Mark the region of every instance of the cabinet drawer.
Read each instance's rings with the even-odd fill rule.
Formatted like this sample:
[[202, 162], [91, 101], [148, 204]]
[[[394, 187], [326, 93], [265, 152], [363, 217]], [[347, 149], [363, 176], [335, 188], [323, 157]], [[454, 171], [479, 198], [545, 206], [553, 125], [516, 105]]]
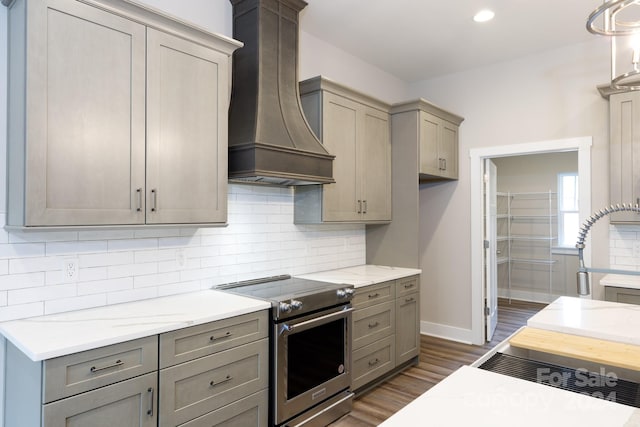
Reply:
[[394, 280], [374, 285], [356, 288], [354, 297], [352, 301], [353, 308], [361, 308], [366, 307], [394, 299], [395, 295], [394, 290], [395, 284]]
[[264, 338], [268, 337], [268, 314], [267, 309], [259, 312], [253, 313], [165, 333], [160, 335], [160, 368], [164, 368], [191, 360]]
[[268, 383], [268, 338], [167, 368], [160, 371], [160, 394], [159, 405], [160, 409], [159, 426], [175, 426], [194, 419], [267, 387]]
[[262, 391], [242, 399], [229, 405], [183, 424], [179, 427], [266, 427], [268, 422], [268, 389]]
[[43, 410], [43, 427], [59, 427], [80, 426], [103, 427], [152, 427], [156, 425], [156, 409], [155, 401], [157, 385], [157, 373], [152, 373], [65, 399], [44, 405]]
[[353, 316], [353, 350], [372, 343], [395, 332], [395, 309], [394, 302], [386, 302], [384, 303], [354, 311]]
[[419, 283], [418, 276], [414, 276], [406, 278], [396, 280], [396, 297], [400, 297], [411, 293], [418, 292], [419, 288]]
[[637, 289], [606, 286], [605, 289], [605, 300], [610, 301], [631, 304], [640, 304], [640, 290]]
[[44, 361], [44, 392], [43, 401], [46, 403], [144, 374], [158, 369], [157, 336], [152, 336], [60, 357]]
[[395, 367], [395, 346], [394, 344], [395, 338], [393, 334], [372, 344], [359, 349], [353, 352], [353, 374], [352, 389], [355, 390], [372, 381], [389, 371]]

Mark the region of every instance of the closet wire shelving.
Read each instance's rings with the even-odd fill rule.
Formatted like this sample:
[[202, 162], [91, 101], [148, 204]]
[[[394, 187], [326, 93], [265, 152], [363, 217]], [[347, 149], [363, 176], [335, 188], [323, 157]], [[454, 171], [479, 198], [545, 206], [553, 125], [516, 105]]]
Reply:
[[[556, 261], [552, 258], [552, 249], [558, 238], [556, 233], [557, 227], [557, 193], [550, 191], [544, 192], [498, 192], [497, 196], [506, 198], [507, 212], [496, 215], [498, 220], [507, 220], [506, 229], [507, 233], [497, 237], [498, 242], [507, 242], [507, 255], [499, 254], [497, 260], [498, 264], [508, 263], [507, 274], [507, 298], [511, 303], [512, 293], [512, 271], [514, 264], [524, 264], [548, 266], [548, 297], [552, 299], [553, 271], [553, 266]], [[545, 257], [522, 257], [513, 255], [514, 241], [525, 242], [548, 243], [548, 250]], [[512, 228], [515, 223], [527, 223], [531, 225], [537, 225], [539, 229], [545, 228], [546, 233], [512, 234]], [[534, 207], [529, 207], [527, 213], [513, 213], [521, 208], [513, 208], [514, 201], [519, 201], [526, 200], [535, 203]]]

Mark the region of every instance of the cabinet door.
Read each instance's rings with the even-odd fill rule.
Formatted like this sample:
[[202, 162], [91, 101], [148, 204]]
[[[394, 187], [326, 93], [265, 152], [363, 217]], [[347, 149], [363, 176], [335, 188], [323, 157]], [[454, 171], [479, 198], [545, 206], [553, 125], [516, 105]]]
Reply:
[[397, 298], [396, 303], [396, 364], [400, 364], [409, 360], [414, 357], [419, 355], [420, 348], [419, 317], [419, 293], [413, 293]]
[[440, 175], [446, 178], [453, 179], [458, 179], [458, 127], [453, 124], [442, 120], [440, 137], [438, 145], [438, 155], [440, 166]]
[[328, 184], [323, 186], [323, 221], [348, 221], [359, 220], [361, 215], [358, 201], [359, 197], [359, 172], [356, 167], [358, 155], [356, 142], [361, 125], [358, 117], [361, 112], [362, 105], [331, 93], [325, 92], [323, 96], [323, 143], [329, 152], [336, 156], [333, 165], [335, 184]]
[[420, 138], [419, 142], [420, 164], [419, 170], [420, 174], [434, 175], [436, 176], [440, 174], [440, 161], [438, 155], [438, 144], [441, 122], [437, 117], [421, 112], [420, 115]]
[[145, 28], [141, 25], [79, 2], [49, 0], [30, 3], [28, 8], [27, 85], [26, 122], [25, 224], [30, 226], [45, 225], [89, 225], [142, 223], [145, 217], [137, 190], [144, 188], [145, 100]]
[[[612, 204], [625, 203], [638, 203], [640, 196], [640, 129], [635, 129], [640, 121], [640, 92], [633, 91], [624, 93], [610, 95], [610, 199]], [[611, 223], [640, 223], [640, 215], [633, 212], [617, 212], [610, 215]]]
[[362, 138], [358, 141], [360, 152], [359, 159], [362, 175], [361, 179], [363, 207], [363, 219], [370, 221], [391, 221], [391, 150], [389, 117], [387, 113], [370, 108], [365, 108], [363, 114], [364, 126]]
[[228, 68], [229, 59], [227, 55], [210, 48], [148, 28], [147, 109], [147, 223], [213, 223], [226, 221], [227, 187], [227, 106], [229, 94]]
[[156, 400], [157, 378], [156, 372], [145, 375], [48, 404], [44, 405], [43, 416], [43, 427], [80, 427], [84, 426], [99, 427], [150, 427], [155, 426], [157, 422]]

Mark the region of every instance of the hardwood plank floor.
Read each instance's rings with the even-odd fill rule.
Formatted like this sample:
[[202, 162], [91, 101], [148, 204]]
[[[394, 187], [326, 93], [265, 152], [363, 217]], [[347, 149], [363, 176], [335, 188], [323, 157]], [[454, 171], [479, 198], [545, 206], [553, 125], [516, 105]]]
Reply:
[[513, 300], [499, 299], [498, 324], [492, 341], [481, 346], [469, 345], [429, 336], [421, 336], [421, 351], [418, 365], [405, 370], [355, 399], [352, 412], [333, 423], [330, 427], [367, 427], [376, 426], [460, 367], [473, 362], [526, 323], [530, 317], [547, 305]]

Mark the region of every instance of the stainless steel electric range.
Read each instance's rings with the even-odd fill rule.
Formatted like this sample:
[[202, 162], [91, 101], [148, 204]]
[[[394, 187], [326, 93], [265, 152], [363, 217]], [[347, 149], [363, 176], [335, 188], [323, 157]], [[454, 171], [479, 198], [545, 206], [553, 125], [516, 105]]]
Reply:
[[217, 289], [271, 301], [270, 362], [270, 426], [325, 426], [351, 410], [353, 395], [350, 390], [351, 380], [351, 302], [354, 292], [353, 286], [296, 278], [286, 275], [216, 286]]

